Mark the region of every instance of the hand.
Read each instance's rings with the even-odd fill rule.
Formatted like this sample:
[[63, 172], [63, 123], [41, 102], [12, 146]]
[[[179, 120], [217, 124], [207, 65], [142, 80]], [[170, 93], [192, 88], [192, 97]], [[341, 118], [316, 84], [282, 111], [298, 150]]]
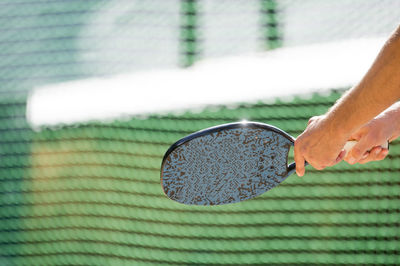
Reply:
[[344, 160], [350, 164], [355, 164], [357, 163], [364, 164], [368, 162], [375, 161], [379, 161], [385, 159], [389, 151], [387, 148], [383, 148], [379, 146], [376, 146], [364, 153], [362, 157], [358, 161], [351, 156], [350, 155], [346, 156], [345, 156]]
[[298, 176], [303, 176], [305, 172], [304, 163], [306, 161], [316, 169], [321, 170], [326, 167], [331, 166], [341, 161], [345, 154], [343, 148], [349, 136], [342, 134], [328, 119], [326, 115], [313, 117], [311, 118], [305, 131], [296, 139], [294, 149], [294, 154], [296, 166], [296, 172]]
[[373, 161], [383, 160], [388, 155], [388, 149], [380, 147], [383, 144], [397, 137], [397, 131], [398, 123], [396, 115], [396, 112], [390, 111], [388, 112], [384, 112], [369, 122], [351, 135], [350, 139], [359, 141], [345, 157], [344, 160], [350, 164], [354, 164], [358, 163], [362, 164]]

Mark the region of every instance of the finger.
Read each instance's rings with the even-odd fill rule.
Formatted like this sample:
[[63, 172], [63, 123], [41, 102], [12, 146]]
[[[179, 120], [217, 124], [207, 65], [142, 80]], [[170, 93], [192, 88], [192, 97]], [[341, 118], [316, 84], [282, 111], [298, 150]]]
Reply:
[[380, 147], [375, 147], [372, 149], [363, 156], [358, 162], [358, 163], [363, 164], [373, 161], [377, 161], [380, 154], [382, 150], [382, 148]]
[[371, 146], [365, 139], [366, 138], [363, 138], [353, 147], [350, 153], [350, 157], [348, 161], [350, 164], [354, 164], [360, 161], [365, 153], [368, 151]]
[[372, 151], [371, 149], [371, 152], [366, 152], [360, 160], [355, 163], [363, 164], [373, 161], [377, 160], [376, 159], [376, 151]]
[[346, 151], [344, 150], [342, 150], [336, 159], [335, 163], [333, 164], [336, 164], [343, 160], [346, 155]]
[[[343, 159], [345, 161], [350, 164], [352, 163], [350, 163], [353, 157], [352, 156], [352, 149], [348, 150], [345, 149], [346, 153]], [[366, 154], [367, 153], [364, 153], [363, 158], [364, 160], [364, 158]], [[354, 161], [353, 165], [354, 163], [358, 163]]]
[[351, 156], [350, 157], [350, 152], [346, 152], [346, 153], [343, 159], [344, 161], [349, 162], [349, 160]]
[[383, 148], [379, 147], [374, 147], [369, 153], [367, 157], [364, 158], [359, 161], [360, 164], [364, 164], [373, 161], [378, 161], [382, 160], [386, 157], [388, 153], [388, 149]]
[[300, 150], [300, 146], [295, 144], [294, 151], [294, 156], [296, 167], [296, 173], [299, 177], [303, 176], [305, 172], [305, 168], [304, 163], [305, 165], [305, 159], [302, 154]]
[[389, 149], [383, 148], [379, 155], [377, 156], [378, 160], [382, 160], [385, 159], [389, 152]]
[[350, 154], [351, 153], [345, 155], [344, 161], [345, 161], [350, 164], [354, 164], [358, 163], [362, 160], [364, 160], [368, 158], [369, 154], [368, 150], [367, 152], [364, 153], [364, 154], [359, 161], [351, 161], [352, 157], [353, 158]]

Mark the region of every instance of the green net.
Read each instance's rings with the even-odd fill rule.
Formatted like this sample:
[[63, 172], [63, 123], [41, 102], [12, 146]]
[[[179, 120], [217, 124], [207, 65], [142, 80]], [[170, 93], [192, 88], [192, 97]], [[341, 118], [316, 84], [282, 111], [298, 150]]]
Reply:
[[109, 123], [95, 123], [35, 133], [28, 128], [23, 118], [24, 100], [2, 101], [2, 125], [0, 147], [1, 154], [0, 171], [0, 261], [3, 265], [74, 264], [79, 265], [136, 264], [173, 265], [208, 264], [307, 264], [396, 264], [399, 260], [399, 195], [400, 183], [398, 179], [400, 146], [397, 140], [393, 144], [387, 160], [362, 166], [350, 166], [344, 163], [321, 172], [309, 169], [306, 176], [302, 179], [292, 176], [277, 188], [255, 199], [232, 205], [207, 207], [187, 206], [171, 201], [164, 196], [159, 181], [159, 168], [163, 154], [171, 143], [192, 131], [222, 123], [237, 121], [243, 117], [275, 125], [297, 136], [304, 128], [308, 117], [325, 111], [340, 96], [337, 91], [328, 96], [315, 95], [310, 99], [295, 98], [292, 102], [258, 103], [230, 109], [222, 107], [218, 110], [206, 110], [202, 112], [150, 117], [145, 120], [134, 119]]
[[[304, 178], [290, 177], [278, 187], [254, 199], [233, 205], [203, 207], [182, 205], [165, 198], [160, 184], [159, 169], [164, 152], [176, 140], [194, 131], [219, 124], [245, 119], [272, 124], [297, 137], [304, 129], [310, 116], [322, 114], [339, 98], [343, 90], [332, 89], [329, 94], [320, 94], [284, 100], [262, 101], [229, 107], [223, 105], [194, 112], [189, 111], [179, 114], [153, 115], [145, 119], [132, 118], [107, 122], [94, 122], [33, 131], [25, 119], [27, 91], [39, 85], [94, 76], [100, 76], [134, 70], [192, 64], [196, 58], [226, 55], [222, 50], [229, 41], [228, 54], [242, 53], [264, 47], [269, 39], [268, 49], [287, 44], [294, 45], [306, 40], [289, 34], [290, 24], [276, 28], [275, 20], [299, 9], [317, 12], [317, 1], [221, 1], [228, 5], [225, 9], [211, 1], [198, 1], [197, 13], [182, 11], [182, 5], [192, 5], [191, 1], [18, 1], [0, 2], [0, 83], [0, 265], [238, 265], [299, 264], [310, 265], [333, 264], [352, 265], [368, 264], [395, 265], [400, 263], [400, 179], [400, 141], [392, 142], [389, 156], [381, 162], [350, 166], [344, 162], [320, 172], [309, 168]], [[206, 28], [220, 30], [207, 16], [226, 14], [225, 25], [233, 25], [232, 15], [241, 10], [240, 5], [248, 5], [242, 9], [244, 24], [249, 25], [255, 21], [244, 14], [259, 14], [257, 27], [248, 35], [238, 26], [238, 38], [222, 39]], [[199, 29], [182, 25], [186, 15], [199, 16], [195, 23]], [[388, 14], [389, 20], [374, 27], [379, 34], [387, 33], [391, 19]], [[180, 40], [183, 29], [193, 30], [198, 38]], [[368, 6], [376, 7], [378, 1], [355, 1], [357, 8]], [[398, 1], [382, 1], [393, 13]], [[120, 42], [108, 42], [106, 37], [111, 31]], [[119, 23], [131, 25], [115, 32], [113, 27]], [[271, 11], [278, 2], [280, 12]], [[136, 43], [142, 36], [148, 39], [144, 42]], [[97, 14], [109, 14], [108, 19]]]

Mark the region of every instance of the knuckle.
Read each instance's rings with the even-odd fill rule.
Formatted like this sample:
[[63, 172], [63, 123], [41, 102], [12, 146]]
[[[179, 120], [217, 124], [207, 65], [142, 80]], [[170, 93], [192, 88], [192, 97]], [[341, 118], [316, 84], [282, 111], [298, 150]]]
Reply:
[[314, 116], [310, 118], [308, 122], [308, 124], [312, 123], [320, 119], [320, 116]]

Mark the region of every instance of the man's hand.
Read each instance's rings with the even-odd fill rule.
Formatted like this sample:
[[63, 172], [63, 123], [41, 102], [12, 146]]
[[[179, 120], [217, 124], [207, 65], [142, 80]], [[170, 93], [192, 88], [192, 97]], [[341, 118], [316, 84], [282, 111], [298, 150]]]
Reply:
[[359, 141], [345, 157], [344, 160], [350, 164], [354, 164], [358, 163], [363, 164], [372, 161], [377, 161], [382, 160], [388, 155], [388, 149], [380, 147], [381, 145], [396, 138], [400, 135], [400, 128], [399, 124], [400, 120], [400, 103], [396, 103], [362, 127], [357, 131], [351, 135], [350, 139]]
[[[400, 99], [400, 25], [389, 39], [381, 50], [371, 67], [358, 84], [357, 84], [338, 100], [332, 108], [323, 116], [315, 117], [311, 119], [307, 128], [296, 140], [294, 149], [296, 166], [296, 171], [299, 176], [304, 175], [304, 166], [305, 160], [318, 170], [333, 165], [343, 159], [345, 152], [343, 148], [347, 140], [356, 132], [372, 119], [378, 115], [391, 105]], [[366, 150], [366, 141], [361, 138], [358, 146], [352, 151], [352, 155], [356, 161], [360, 161]], [[382, 143], [375, 143], [376, 146]]]
[[305, 172], [304, 163], [306, 161], [316, 169], [321, 170], [326, 167], [331, 166], [341, 161], [345, 154], [343, 148], [348, 138], [346, 135], [341, 135], [339, 131], [333, 125], [326, 116], [317, 116], [311, 118], [305, 131], [296, 139], [294, 149], [294, 155], [296, 166], [296, 172], [298, 176], [303, 176]]

